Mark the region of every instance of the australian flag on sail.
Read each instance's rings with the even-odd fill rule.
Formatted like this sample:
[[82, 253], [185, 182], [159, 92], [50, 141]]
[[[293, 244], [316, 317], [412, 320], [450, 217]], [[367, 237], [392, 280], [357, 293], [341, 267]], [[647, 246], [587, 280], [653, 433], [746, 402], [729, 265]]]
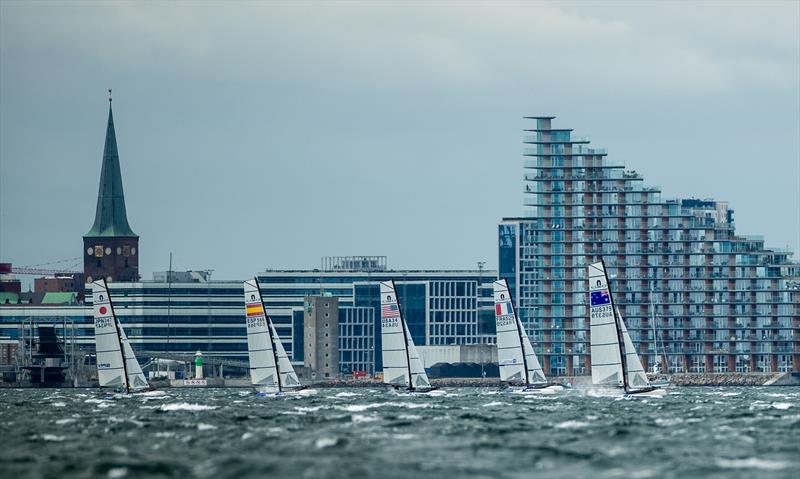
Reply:
[[512, 307], [511, 302], [499, 302], [495, 304], [496, 310], [496, 316], [503, 316], [512, 314]]
[[399, 316], [399, 310], [397, 304], [385, 304], [387, 305], [382, 305], [381, 310], [381, 318], [390, 318], [394, 317]]
[[598, 306], [603, 305], [610, 304], [610, 296], [608, 290], [601, 290], [597, 291], [592, 291], [590, 297], [591, 302], [591, 306]]

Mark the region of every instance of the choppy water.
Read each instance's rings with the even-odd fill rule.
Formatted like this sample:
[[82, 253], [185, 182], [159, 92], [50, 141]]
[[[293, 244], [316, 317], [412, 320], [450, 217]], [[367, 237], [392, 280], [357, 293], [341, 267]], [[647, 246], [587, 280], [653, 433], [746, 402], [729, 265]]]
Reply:
[[166, 398], [97, 399], [97, 390], [0, 390], [0, 474], [4, 477], [201, 477], [300, 477], [304, 478], [399, 477], [590, 477], [594, 478], [699, 477], [797, 477], [800, 466], [800, 388], [674, 388], [662, 399], [619, 400], [576, 390], [553, 396], [527, 397], [499, 394], [492, 389], [450, 389], [445, 397], [404, 397], [374, 389], [321, 389], [316, 397], [258, 398], [242, 390], [169, 390]]

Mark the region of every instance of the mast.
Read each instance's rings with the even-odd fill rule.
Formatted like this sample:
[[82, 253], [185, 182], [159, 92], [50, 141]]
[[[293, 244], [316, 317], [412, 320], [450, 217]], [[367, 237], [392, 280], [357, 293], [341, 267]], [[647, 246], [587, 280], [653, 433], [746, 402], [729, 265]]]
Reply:
[[391, 280], [395, 296], [396, 301], [398, 306], [398, 311], [403, 331], [403, 335], [405, 350], [407, 366], [409, 385], [409, 390], [414, 390], [412, 371], [410, 363], [410, 355], [408, 342], [408, 338], [410, 335], [410, 331], [408, 331], [403, 317], [402, 310], [399, 299], [397, 296], [397, 290], [395, 285], [394, 280]]
[[624, 390], [627, 392], [629, 388], [628, 384], [627, 369], [627, 361], [624, 341], [619, 324], [620, 319], [617, 313], [613, 298], [612, 290], [609, 276], [605, 266], [604, 260], [601, 258], [601, 263], [603, 267], [603, 272], [606, 277], [609, 295], [610, 306], [611, 306], [616, 328], [620, 353]]
[[656, 330], [655, 319], [655, 312], [652, 295], [652, 291], [651, 289], [649, 300], [650, 298], [651, 319], [653, 334], [653, 352], [654, 362], [657, 357], [658, 358]]
[[623, 386], [626, 393], [629, 389], [627, 373], [627, 355], [625, 350], [624, 339], [622, 335], [621, 330], [619, 323], [622, 319], [614, 311], [615, 322], [621, 357], [621, 362], [623, 381]]
[[124, 346], [122, 341], [119, 322], [117, 318], [108, 286], [105, 278], [102, 278], [103, 284], [105, 288], [109, 303], [109, 307], [111, 311], [114, 321], [114, 325], [120, 349], [120, 352], [122, 360], [124, 377], [124, 382], [127, 393], [130, 393], [130, 387], [127, 366], [127, 360], [125, 356]]
[[527, 361], [526, 352], [524, 348], [524, 343], [522, 331], [522, 325], [516, 313], [512, 294], [508, 285], [507, 279], [503, 278], [506, 288], [508, 292], [512, 310], [512, 313], [514, 317], [519, 339], [520, 344], [520, 348], [522, 352], [523, 363], [525, 382], [525, 386], [528, 387], [530, 386]]
[[273, 336], [273, 331], [272, 324], [263, 302], [263, 298], [259, 283], [257, 278], [254, 278], [255, 285], [259, 294], [259, 300], [264, 311], [264, 314], [267, 324], [268, 333], [270, 338], [270, 344], [272, 348], [273, 356], [275, 362], [275, 366], [277, 379], [278, 391], [282, 391], [281, 378], [281, 372], [279, 366], [277, 352], [275, 345], [275, 340]]

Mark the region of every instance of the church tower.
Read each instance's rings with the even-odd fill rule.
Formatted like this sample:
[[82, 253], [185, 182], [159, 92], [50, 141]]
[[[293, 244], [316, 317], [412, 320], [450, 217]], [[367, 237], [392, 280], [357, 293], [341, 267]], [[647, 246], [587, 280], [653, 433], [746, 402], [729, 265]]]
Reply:
[[95, 220], [91, 230], [83, 236], [84, 250], [84, 272], [87, 283], [104, 277], [107, 281], [126, 282], [135, 282], [139, 280], [138, 257], [139, 259], [138, 236], [131, 230], [127, 219], [119, 160], [109, 90], [109, 111]]

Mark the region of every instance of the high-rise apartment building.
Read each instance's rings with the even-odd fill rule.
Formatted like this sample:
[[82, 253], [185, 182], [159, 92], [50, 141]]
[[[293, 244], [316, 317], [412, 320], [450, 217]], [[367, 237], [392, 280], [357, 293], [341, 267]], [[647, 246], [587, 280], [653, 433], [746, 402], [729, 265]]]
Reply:
[[603, 258], [610, 274], [615, 301], [647, 368], [657, 363], [673, 372], [757, 372], [800, 371], [800, 264], [790, 261], [790, 251], [766, 248], [763, 238], [736, 236], [732, 209], [723, 201], [689, 199], [663, 199], [659, 188], [645, 185], [641, 174], [608, 160], [606, 150], [589, 146], [589, 139], [573, 137], [572, 130], [551, 128], [552, 117], [528, 117], [534, 124], [524, 135], [524, 217], [503, 219], [499, 226], [499, 275], [509, 280], [521, 319], [530, 333], [548, 375], [577, 375], [590, 373], [586, 265]]

